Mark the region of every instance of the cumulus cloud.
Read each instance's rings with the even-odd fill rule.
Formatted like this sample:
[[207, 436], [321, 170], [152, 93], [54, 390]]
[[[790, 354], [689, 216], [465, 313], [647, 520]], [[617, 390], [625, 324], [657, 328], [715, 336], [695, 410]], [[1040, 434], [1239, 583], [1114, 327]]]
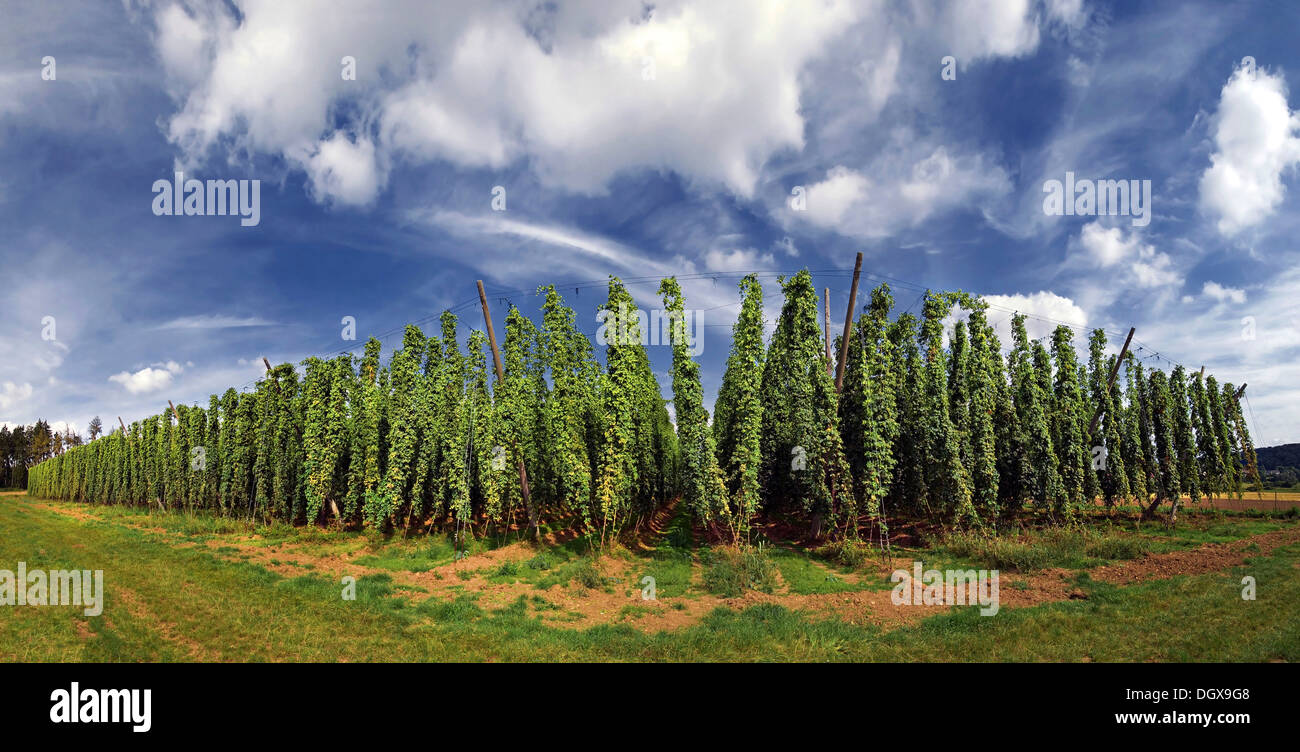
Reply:
[[990, 306], [990, 318], [1005, 349], [1011, 345], [1011, 329], [1010, 316], [1016, 312], [1026, 315], [1026, 331], [1031, 340], [1049, 336], [1060, 322], [1072, 326], [1079, 332], [1088, 324], [1088, 314], [1072, 299], [1050, 291], [1040, 291], [1030, 294], [996, 295], [981, 296]]
[[[933, 15], [950, 52], [961, 63], [996, 56], [1016, 57], [1033, 53], [1039, 42], [1038, 16], [1039, 4], [1033, 0], [972, 0], [951, 4], [932, 1], [913, 3], [918, 14]], [[1053, 1], [1052, 6], [1061, 5]]]
[[788, 215], [847, 235], [871, 238], [885, 237], [899, 230], [916, 225], [931, 216], [945, 211], [1002, 196], [1009, 192], [1010, 182], [1004, 170], [977, 154], [950, 154], [946, 147], [939, 146], [923, 152], [900, 144], [898, 149], [889, 149], [863, 171], [840, 165], [828, 170], [824, 179], [806, 187], [806, 210], [795, 211], [792, 206]]
[[1126, 236], [1121, 227], [1104, 228], [1098, 220], [1084, 226], [1079, 237], [1071, 242], [1072, 247], [1088, 262], [1096, 268], [1125, 270], [1129, 272], [1124, 282], [1140, 288], [1154, 288], [1177, 284], [1182, 281], [1182, 276], [1174, 267], [1171, 257], [1167, 254], [1156, 250], [1153, 245], [1142, 242], [1136, 232]]
[[108, 381], [120, 384], [131, 394], [143, 394], [153, 392], [168, 386], [172, 383], [174, 375], [180, 373], [185, 369], [180, 365], [172, 360], [165, 363], [157, 363], [134, 372], [124, 371], [109, 377]]
[[[384, 185], [389, 165], [438, 159], [466, 166], [502, 167], [526, 157], [544, 182], [580, 192], [599, 192], [615, 173], [634, 168], [665, 169], [748, 196], [764, 163], [776, 150], [803, 147], [800, 70], [858, 17], [860, 7], [844, 0], [822, 0], [816, 8], [775, 1], [697, 2], [674, 0], [649, 7], [637, 0], [566, 5], [355, 2], [324, 15], [310, 5], [253, 0], [240, 4], [239, 18], [221, 4], [202, 12], [168, 4], [154, 12], [154, 38], [180, 108], [167, 124], [167, 134], [191, 162], [204, 160], [214, 146], [279, 155], [306, 173], [315, 199], [357, 205], [369, 204]], [[345, 55], [356, 58], [356, 81], [343, 81], [340, 62]]]
[[364, 138], [355, 140], [340, 132], [335, 132], [331, 137], [319, 143], [314, 152], [306, 161], [305, 166], [316, 198], [324, 202], [333, 201], [351, 205], [364, 205], [376, 198], [383, 180], [382, 169], [376, 160], [375, 145], [369, 140]]
[[1233, 74], [1222, 90], [1213, 135], [1216, 150], [1211, 156], [1211, 165], [1200, 177], [1200, 199], [1202, 208], [1217, 219], [1217, 228], [1222, 235], [1230, 236], [1261, 223], [1273, 213], [1285, 196], [1282, 174], [1300, 164], [1300, 114], [1289, 109], [1285, 82], [1281, 73], [1270, 74], [1264, 70], [1241, 67]]
[[[423, 0], [359, 0], [324, 15], [308, 4], [246, 0], [236, 13], [226, 4], [163, 3], [145, 9], [178, 111], [164, 125], [187, 164], [201, 163], [223, 148], [230, 155], [271, 154], [307, 175], [310, 194], [318, 201], [354, 205], [372, 204], [396, 167], [439, 160], [466, 167], [500, 169], [525, 161], [544, 183], [581, 193], [600, 193], [619, 172], [643, 169], [673, 171], [693, 183], [751, 198], [765, 165], [775, 154], [804, 148], [806, 92], [816, 83], [807, 68], [834, 49], [847, 30], [879, 30], [865, 50], [857, 43], [843, 48], [862, 90], [852, 106], [876, 114], [898, 91], [907, 54], [921, 48], [941, 48], [966, 64], [986, 59], [1029, 55], [1039, 46], [1040, 26], [1082, 24], [1087, 15], [1081, 0], [976, 0], [955, 4], [918, 0], [904, 7], [866, 0], [823, 0], [799, 5], [770, 0], [669, 0], [651, 5], [635, 0], [535, 4], [521, 1], [471, 5]], [[343, 57], [356, 60], [356, 80], [340, 76]]]
[[1244, 289], [1228, 287], [1213, 281], [1208, 281], [1203, 284], [1202, 294], [1219, 302], [1224, 302], [1229, 301], [1239, 304], [1244, 303], [1246, 298]]
[[751, 248], [727, 251], [717, 250], [709, 250], [704, 257], [705, 266], [710, 271], [725, 271], [729, 272], [748, 271], [771, 268], [775, 262], [773, 254], [769, 253], [763, 253]]

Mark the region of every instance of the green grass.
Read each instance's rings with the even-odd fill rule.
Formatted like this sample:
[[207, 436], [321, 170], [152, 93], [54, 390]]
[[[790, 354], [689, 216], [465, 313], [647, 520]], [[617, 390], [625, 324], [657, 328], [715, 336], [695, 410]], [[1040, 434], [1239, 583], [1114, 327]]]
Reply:
[[821, 564], [807, 553], [783, 548], [772, 548], [768, 554], [778, 569], [790, 592], [797, 594], [818, 594], [853, 591], [869, 589], [884, 589], [890, 585], [882, 579], [879, 584], [865, 580], [855, 583], [849, 582], [844, 571], [831, 569]]
[[[431, 597], [396, 582], [396, 572], [357, 578], [355, 601], [342, 599], [343, 584], [311, 571], [285, 578], [251, 563], [231, 560], [218, 546], [177, 547], [163, 536], [123, 524], [128, 514], [90, 523], [36, 508], [24, 497], [0, 497], [0, 567], [104, 569], [106, 595], [103, 615], [86, 618], [77, 607], [0, 607], [0, 661], [444, 661], [1235, 661], [1300, 660], [1300, 545], [1283, 546], [1229, 571], [1118, 587], [1097, 582], [1080, 572], [1074, 583], [1088, 598], [1019, 609], [1003, 608], [996, 617], [982, 618], [974, 608], [956, 609], [895, 630], [809, 618], [771, 603], [740, 610], [718, 608], [696, 625], [674, 632], [644, 633], [635, 628], [649, 607], [637, 600], [611, 615], [610, 624], [579, 630], [555, 624], [556, 609], [538, 596], [519, 597], [503, 608], [487, 609], [472, 592]], [[1099, 560], [1133, 551], [1111, 538], [1180, 546], [1284, 522], [1274, 517], [1230, 516], [1189, 521], [1186, 530], [1116, 525], [1071, 543], [1043, 535], [1019, 543], [1047, 549], [1043, 561]], [[796, 562], [804, 554], [773, 551], [751, 561], [700, 548], [705, 580], [716, 583], [714, 571], [742, 587], [778, 568], [792, 589], [815, 571]], [[326, 549], [373, 546], [371, 556], [420, 561], [394, 552], [426, 546], [420, 566], [437, 558], [430, 542], [373, 541], [363, 534], [311, 530], [304, 543]], [[566, 559], [547, 548], [532, 555], [548, 557], [549, 568], [531, 567], [521, 558], [516, 577], [559, 582], [561, 570], [576, 587], [589, 575], [595, 589], [606, 586], [591, 560], [565, 548]], [[179, 532], [205, 529], [153, 515], [144, 524]], [[1246, 573], [1258, 579], [1258, 600], [1242, 601], [1240, 580]], [[220, 535], [245, 536], [251, 532], [238, 528]], [[636, 557], [652, 567], [657, 557]], [[973, 545], [967, 556], [988, 551]]]
[[777, 584], [777, 566], [765, 548], [749, 546], [740, 548], [719, 548], [708, 552], [703, 578], [703, 585], [708, 592], [726, 598], [740, 597], [745, 590], [750, 589], [772, 594]]
[[567, 561], [556, 563], [548, 558], [549, 568], [537, 570], [538, 576], [534, 583], [537, 588], [545, 590], [555, 587], [563, 587], [576, 580], [582, 583], [584, 587], [595, 588], [602, 586], [603, 582], [600, 575], [589, 558], [575, 558]]
[[1062, 527], [1027, 532], [1020, 535], [992, 535], [979, 532], [960, 532], [950, 534], [936, 550], [951, 557], [960, 565], [974, 565], [981, 568], [1025, 572], [1054, 567], [1077, 569], [1095, 566], [1117, 560], [1138, 558], [1149, 550], [1150, 543], [1138, 536], [1126, 535], [1114, 530], [1077, 527]]
[[640, 591], [643, 587], [642, 580], [648, 576], [654, 578], [656, 598], [672, 598], [685, 596], [691, 589], [695, 557], [695, 543], [691, 528], [691, 518], [685, 504], [681, 504], [670, 521], [662, 540], [648, 557], [638, 557], [630, 574], [631, 580], [627, 585]]
[[387, 548], [381, 553], [366, 554], [357, 558], [356, 563], [363, 566], [396, 571], [424, 572], [454, 561], [455, 550], [451, 542], [445, 538], [437, 537], [410, 544]]

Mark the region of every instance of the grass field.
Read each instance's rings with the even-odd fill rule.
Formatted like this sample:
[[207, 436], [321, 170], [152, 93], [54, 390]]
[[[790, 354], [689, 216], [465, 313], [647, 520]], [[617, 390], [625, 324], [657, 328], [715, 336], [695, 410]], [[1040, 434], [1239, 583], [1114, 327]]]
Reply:
[[[956, 536], [914, 550], [895, 548], [888, 563], [876, 551], [824, 556], [784, 541], [765, 541], [761, 555], [703, 546], [685, 514], [666, 511], [635, 544], [593, 558], [583, 541], [549, 538], [544, 544], [478, 539], [460, 556], [450, 540], [435, 535], [411, 539], [312, 528], [264, 527], [237, 520], [51, 502], [0, 493], [0, 569], [103, 569], [106, 595], [103, 614], [87, 618], [79, 607], [0, 607], [0, 661], [824, 661], [1300, 661], [1300, 521], [1295, 513], [1188, 510], [1173, 530], [1126, 513], [1073, 528]], [[995, 567], [1001, 569], [1001, 611], [981, 618], [976, 607], [911, 607], [892, 604], [888, 574], [917, 560], [930, 567]], [[1242, 600], [1242, 577], [1256, 578], [1257, 600]], [[356, 577], [356, 600], [343, 599], [343, 576]], [[654, 577], [656, 599], [642, 599], [643, 577]]]

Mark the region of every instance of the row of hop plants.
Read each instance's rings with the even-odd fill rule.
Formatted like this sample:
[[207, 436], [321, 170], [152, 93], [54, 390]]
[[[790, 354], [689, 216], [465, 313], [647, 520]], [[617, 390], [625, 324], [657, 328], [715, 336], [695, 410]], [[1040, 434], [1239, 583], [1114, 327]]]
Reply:
[[[926, 294], [920, 321], [907, 314], [889, 320], [892, 302], [887, 285], [875, 289], [853, 332], [839, 416], [849, 463], [861, 507], [851, 511], [877, 518], [887, 509], [967, 527], [1010, 521], [1028, 510], [1068, 522], [1101, 499], [1109, 509], [1119, 503], [1137, 503], [1150, 518], [1167, 502], [1169, 518], [1175, 520], [1183, 496], [1193, 503], [1214, 495], [1241, 495], [1246, 478], [1259, 479], [1255, 452], [1234, 386], [1175, 366], [1170, 373], [1146, 368], [1131, 351], [1120, 365], [1125, 377], [1111, 386], [1108, 375], [1118, 366], [1102, 328], [1089, 333], [1087, 366], [1079, 362], [1072, 327], [1058, 325], [1045, 342], [1029, 340], [1023, 315], [1012, 316], [1010, 350], [1005, 356], [982, 299], [963, 293]], [[945, 348], [942, 321], [956, 317]]]
[[[889, 285], [876, 287], [843, 346], [848, 348], [842, 391], [837, 391], [818, 321], [818, 298], [807, 270], [779, 280], [785, 300], [770, 339], [765, 337], [762, 285], [754, 274], [739, 282], [741, 306], [713, 416], [705, 409], [699, 368], [687, 339], [682, 288], [670, 277], [660, 286], [672, 344], [671, 419], [640, 337], [635, 304], [621, 281], [612, 277], [603, 310], [620, 313], [601, 362], [555, 288], [543, 286], [542, 327], [511, 305], [505, 320], [503, 381], [490, 377], [483, 333], [474, 330], [462, 349], [455, 315], [443, 313], [439, 337], [410, 326], [385, 366], [378, 341], [370, 339], [360, 360], [351, 355], [278, 365], [250, 392], [213, 395], [207, 408], [180, 406], [143, 420], [31, 468], [28, 493], [47, 498], [189, 510], [300, 523], [335, 521], [356, 527], [518, 525], [534, 514], [553, 527], [570, 527], [604, 542], [680, 498], [700, 524], [742, 542], [763, 515], [803, 520], [814, 535], [850, 539], [886, 532], [888, 519], [918, 518], [962, 528], [997, 526], [1029, 513], [1069, 522], [1095, 502], [1140, 504], [1149, 516], [1167, 502], [1173, 519], [1181, 499], [1241, 493], [1245, 476], [1256, 472], [1254, 451], [1233, 387], [1177, 367], [1167, 374], [1126, 356], [1123, 381], [1107, 387], [1114, 361], [1102, 329], [1090, 333], [1087, 367], [1079, 362], [1071, 327], [1058, 326], [1046, 344], [1028, 339], [1024, 315], [1011, 318], [1012, 341], [1006, 356], [980, 299], [963, 293], [926, 293], [921, 315], [894, 315]], [[525, 510], [517, 466], [527, 467], [534, 510]]]
[[[302, 524], [336, 521], [352, 526], [521, 524], [527, 517], [516, 467], [522, 460], [529, 474], [532, 502], [543, 519], [611, 537], [679, 494], [679, 461], [675, 430], [641, 342], [618, 341], [607, 347], [605, 368], [596, 362], [590, 341], [575, 327], [575, 316], [552, 287], [544, 287], [543, 325], [540, 329], [513, 305], [506, 316], [502, 351], [505, 379], [498, 384], [488, 371], [486, 335], [475, 330], [461, 346], [456, 315], [443, 313], [438, 336], [427, 336], [415, 325], [406, 326], [400, 348], [382, 365], [380, 341], [371, 338], [359, 359], [349, 354], [276, 366], [248, 393], [231, 389], [211, 397], [207, 408], [181, 405], [140, 421], [31, 469], [27, 491], [41, 497], [176, 510], [213, 510], [221, 514]], [[635, 304], [620, 280], [610, 280], [608, 308], [635, 311]]]

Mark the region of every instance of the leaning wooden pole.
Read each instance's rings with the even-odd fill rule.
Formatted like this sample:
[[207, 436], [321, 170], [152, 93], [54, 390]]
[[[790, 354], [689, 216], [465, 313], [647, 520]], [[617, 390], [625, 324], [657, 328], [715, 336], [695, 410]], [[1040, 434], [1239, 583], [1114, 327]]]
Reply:
[[[502, 387], [504, 380], [504, 370], [482, 280], [477, 280], [477, 287], [486, 327], [490, 346], [493, 355], [498, 387]], [[522, 497], [528, 514], [529, 524], [534, 538], [540, 539], [540, 535], [536, 513], [531, 498], [530, 488], [526, 469], [522, 453], [517, 451], [518, 457], [518, 471]]]
[[[1109, 395], [1110, 391], [1113, 387], [1119, 368], [1127, 353], [1135, 331], [1135, 327], [1131, 327], [1119, 354], [1109, 374], [1105, 393]], [[1106, 402], [1101, 405], [1098, 405], [1089, 427], [1089, 436], [1095, 433], [1098, 422], [1105, 410]]]
[[847, 344], [850, 338], [856, 300], [856, 296], [863, 257], [863, 253], [857, 253], [850, 291], [844, 328], [842, 335], [842, 340], [835, 377], [835, 382], [837, 393], [841, 391], [848, 350]]
[[824, 324], [826, 365], [828, 376], [833, 375], [832, 366], [830, 323], [830, 313], [829, 288], [824, 288]]
[[124, 423], [121, 418], [122, 417], [118, 416], [119, 422], [119, 424], [122, 430], [124, 435], [128, 434], [127, 433], [127, 430]]
[[[1263, 488], [1262, 479], [1259, 472], [1257, 459], [1253, 462], [1249, 462], [1250, 466], [1248, 469], [1253, 469], [1257, 484], [1257, 488], [1259, 499], [1263, 499], [1262, 492]], [[1237, 412], [1241, 415], [1242, 425], [1245, 426], [1245, 416], [1243, 412], [1242, 414], [1240, 401], [1246, 389], [1247, 384], [1243, 383], [1240, 388], [1236, 391], [1234, 398], [1236, 405]], [[1245, 444], [1243, 440], [1241, 448], [1243, 455], [1245, 455]], [[1251, 458], [1247, 456], [1245, 458], [1248, 462]]]

